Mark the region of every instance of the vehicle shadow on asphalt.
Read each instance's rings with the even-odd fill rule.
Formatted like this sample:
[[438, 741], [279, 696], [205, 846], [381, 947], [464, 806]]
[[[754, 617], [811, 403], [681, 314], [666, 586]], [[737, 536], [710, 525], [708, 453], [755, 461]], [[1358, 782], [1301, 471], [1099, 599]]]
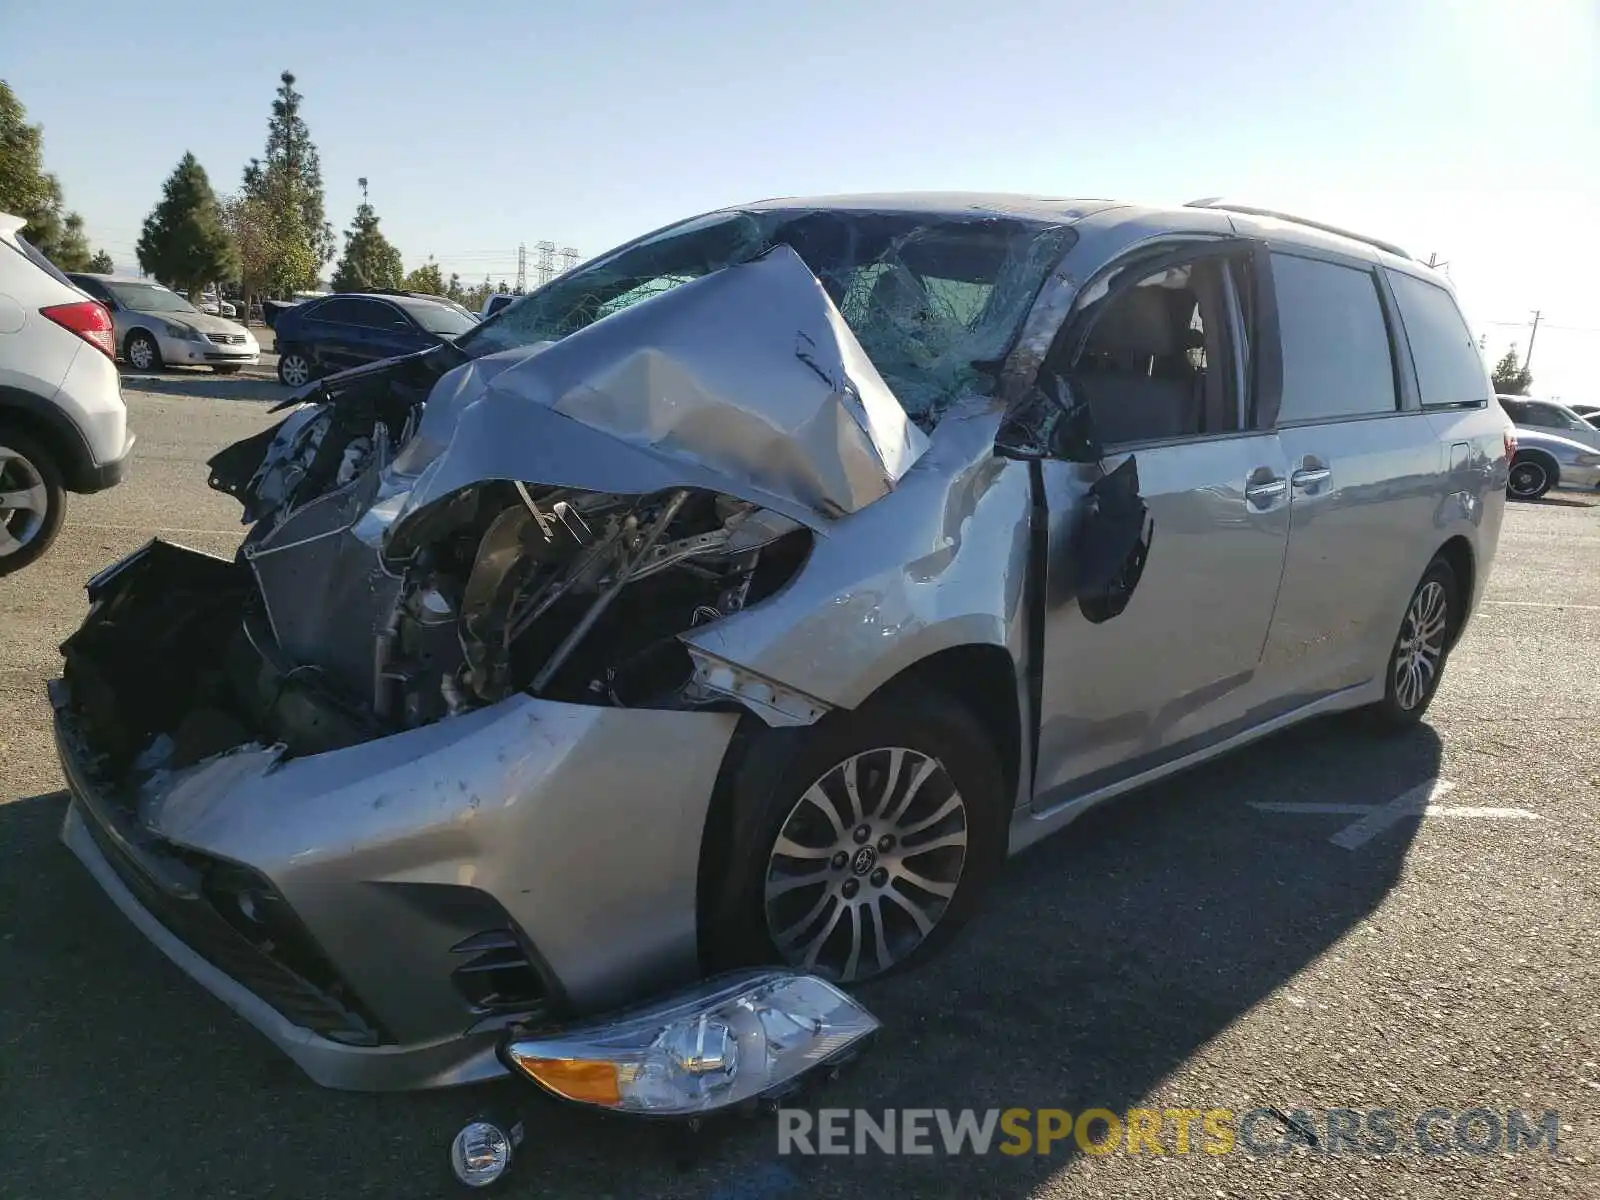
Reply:
[[[450, 1194], [445, 1151], [460, 1123], [483, 1110], [520, 1105], [530, 1134], [507, 1190], [513, 1196], [696, 1196], [711, 1200], [796, 1200], [813, 1195], [1021, 1197], [1031, 1194], [1080, 1153], [1067, 1141], [1047, 1155], [778, 1157], [775, 1120], [730, 1118], [701, 1134], [695, 1164], [675, 1168], [662, 1137], [640, 1125], [552, 1106], [515, 1084], [431, 1094], [363, 1095], [324, 1091], [170, 964], [124, 921], [56, 838], [66, 801], [59, 792], [0, 807], [0, 1029], [12, 1030], [0, 1071], [0, 1195], [380, 1195], [386, 1198]], [[1258, 813], [1248, 801], [1378, 804], [1439, 775], [1441, 742], [1428, 726], [1383, 740], [1340, 717], [1315, 722], [1100, 809], [1009, 864], [980, 915], [947, 953], [914, 971], [857, 989], [885, 1025], [876, 1043], [847, 1073], [788, 1102], [808, 1109], [998, 1108], [1128, 1109], [1249, 1010], [1263, 1003], [1374, 911], [1395, 884], [1419, 818], [1404, 820], [1353, 852], [1328, 841], [1351, 817]], [[1200, 1109], [1278, 1103], [1283, 1097], [1185, 1094], [1180, 1105]]]
[[122, 384], [125, 390], [162, 395], [225, 400], [280, 401], [291, 391], [274, 380], [248, 375], [219, 376], [213, 373], [197, 371], [191, 374], [151, 375], [123, 374]]

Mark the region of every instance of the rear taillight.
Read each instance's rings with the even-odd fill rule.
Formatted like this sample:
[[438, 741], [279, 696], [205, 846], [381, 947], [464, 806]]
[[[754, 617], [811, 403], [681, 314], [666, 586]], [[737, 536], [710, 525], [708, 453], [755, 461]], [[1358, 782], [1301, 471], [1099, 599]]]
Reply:
[[42, 315], [79, 336], [111, 358], [115, 359], [115, 338], [112, 320], [106, 307], [97, 301], [85, 301], [46, 307], [40, 310]]

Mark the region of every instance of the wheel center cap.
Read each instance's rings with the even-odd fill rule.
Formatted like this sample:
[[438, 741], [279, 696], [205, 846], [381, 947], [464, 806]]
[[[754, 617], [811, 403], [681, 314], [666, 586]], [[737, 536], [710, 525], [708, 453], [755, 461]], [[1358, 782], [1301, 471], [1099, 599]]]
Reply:
[[871, 872], [877, 862], [878, 854], [873, 846], [863, 846], [856, 851], [851, 861], [851, 869], [855, 875], [864, 876]]

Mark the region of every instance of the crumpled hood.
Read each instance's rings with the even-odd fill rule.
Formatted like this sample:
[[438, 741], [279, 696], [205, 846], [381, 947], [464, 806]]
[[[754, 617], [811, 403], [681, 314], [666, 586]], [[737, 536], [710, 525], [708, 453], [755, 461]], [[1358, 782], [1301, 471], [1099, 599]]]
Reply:
[[418, 476], [400, 518], [462, 487], [494, 478], [638, 494], [675, 486], [706, 487], [749, 499], [812, 525], [857, 511], [888, 493], [926, 449], [927, 439], [906, 415], [815, 276], [792, 249], [780, 245], [754, 261], [722, 269], [604, 319], [531, 353], [525, 349], [484, 357], [446, 373], [432, 391], [416, 434], [393, 464], [397, 474]]

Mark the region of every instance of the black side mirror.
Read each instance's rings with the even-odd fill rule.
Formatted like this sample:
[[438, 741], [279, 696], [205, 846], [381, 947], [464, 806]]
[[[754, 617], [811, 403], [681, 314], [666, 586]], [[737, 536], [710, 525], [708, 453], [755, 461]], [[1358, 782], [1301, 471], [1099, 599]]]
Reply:
[[995, 451], [1003, 457], [1022, 460], [1055, 460], [1080, 463], [1099, 462], [1105, 455], [1095, 431], [1092, 414], [1087, 403], [1077, 399], [1065, 379], [1054, 375], [1047, 386], [1035, 386], [1008, 412], [997, 433]]

